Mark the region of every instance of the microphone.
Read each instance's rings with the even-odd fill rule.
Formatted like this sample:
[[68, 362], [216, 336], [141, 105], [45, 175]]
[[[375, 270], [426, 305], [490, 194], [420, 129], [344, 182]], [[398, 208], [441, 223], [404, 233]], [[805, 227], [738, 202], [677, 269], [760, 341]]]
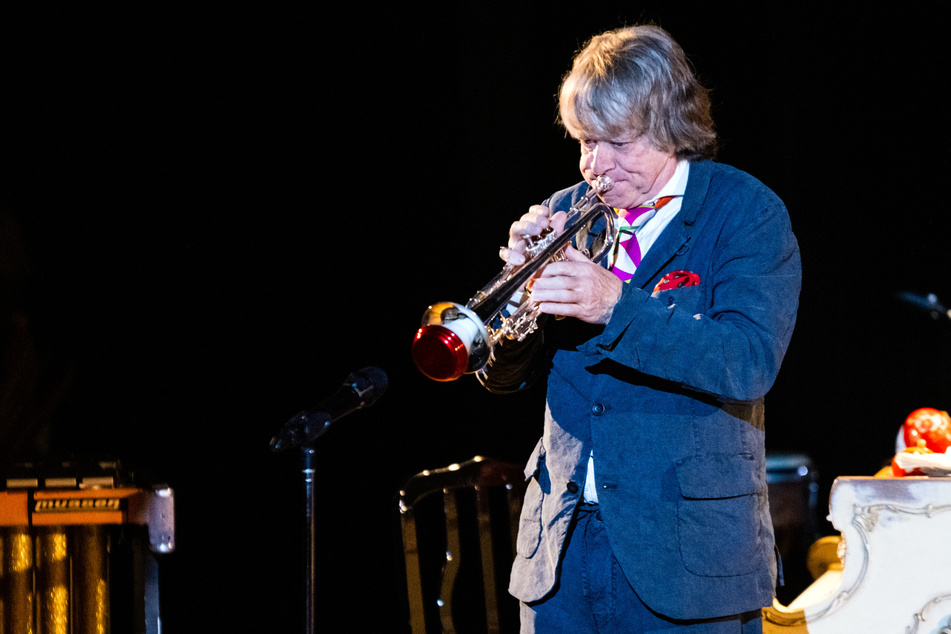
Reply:
[[943, 318], [947, 318], [951, 319], [951, 310], [942, 305], [935, 294], [931, 293], [923, 295], [902, 291], [897, 294], [898, 298], [902, 301], [910, 305], [927, 312], [932, 319], [937, 320]]
[[378, 368], [368, 367], [350, 374], [339, 388], [314, 409], [300, 412], [288, 421], [277, 435], [270, 442], [271, 450], [275, 452], [311, 443], [323, 434], [332, 423], [352, 412], [373, 405], [385, 392], [388, 382], [387, 374]]

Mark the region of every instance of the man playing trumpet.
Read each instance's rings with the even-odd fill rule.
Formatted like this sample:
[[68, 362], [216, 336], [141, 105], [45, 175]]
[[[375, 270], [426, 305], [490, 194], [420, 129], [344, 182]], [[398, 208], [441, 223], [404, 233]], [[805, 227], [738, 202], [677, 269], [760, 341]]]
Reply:
[[569, 135], [579, 142], [582, 183], [557, 193], [513, 224], [501, 258], [512, 265], [522, 263], [525, 240], [549, 227], [561, 232], [567, 211], [600, 176], [612, 184], [600, 197], [617, 212], [618, 237], [605, 261], [594, 264], [573, 246], [566, 249], [566, 261], [548, 263], [532, 282], [530, 298], [543, 312], [538, 330], [521, 341], [501, 340], [478, 378], [491, 391], [505, 393], [547, 380], [544, 432], [525, 470], [528, 481], [510, 590], [522, 603], [522, 632], [759, 632], [761, 608], [771, 603], [779, 570], [766, 493], [763, 399], [776, 377], [794, 327], [801, 279], [799, 252], [785, 207], [774, 193], [747, 173], [713, 162], [716, 140], [707, 92], [698, 82], [680, 46], [658, 27], [638, 26], [596, 35], [577, 56], [560, 89], [560, 119]]

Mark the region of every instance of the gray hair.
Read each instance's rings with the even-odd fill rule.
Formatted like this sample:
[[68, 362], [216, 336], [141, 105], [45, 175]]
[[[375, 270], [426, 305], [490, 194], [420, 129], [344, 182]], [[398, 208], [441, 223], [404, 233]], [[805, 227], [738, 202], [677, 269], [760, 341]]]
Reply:
[[667, 32], [657, 26], [644, 25], [613, 30], [593, 37], [575, 57], [571, 71], [565, 77], [560, 88], [559, 111], [561, 123], [571, 135], [577, 138], [620, 138], [630, 134], [645, 135], [658, 150], [671, 151], [681, 160], [711, 159], [716, 154], [717, 144], [708, 92], [699, 82], [682, 49]]

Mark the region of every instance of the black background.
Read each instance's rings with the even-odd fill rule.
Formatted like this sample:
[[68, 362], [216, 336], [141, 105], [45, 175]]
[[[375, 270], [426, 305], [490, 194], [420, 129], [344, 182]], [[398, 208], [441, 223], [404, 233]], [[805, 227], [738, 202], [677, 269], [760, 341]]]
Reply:
[[951, 408], [948, 380], [949, 325], [895, 300], [896, 292], [934, 293], [951, 302], [945, 241], [950, 220], [940, 195], [947, 164], [946, 46], [936, 14], [886, 4], [862, 11], [728, 10], [655, 3], [610, 3], [555, 16], [543, 5], [494, 11], [467, 5], [431, 9], [308, 8], [288, 3], [274, 6], [159, 8], [63, 4], [0, 16], [0, 192], [3, 215], [4, 310], [25, 319], [37, 354], [39, 387], [24, 415], [50, 423], [49, 456], [115, 456], [175, 487], [178, 549], [166, 562], [163, 592], [166, 632], [300, 630], [303, 610], [303, 492], [298, 453], [271, 454], [267, 442], [289, 417], [334, 391], [350, 371], [374, 364], [388, 372], [389, 389], [379, 403], [338, 423], [318, 444], [318, 616], [321, 623], [346, 622], [341, 631], [400, 631], [404, 623], [396, 493], [413, 473], [483, 454], [522, 463], [540, 433], [542, 394], [492, 397], [469, 376], [452, 384], [430, 383], [413, 368], [408, 349], [424, 307], [436, 300], [464, 301], [499, 270], [496, 252], [511, 222], [531, 204], [578, 180], [576, 147], [554, 123], [556, 87], [573, 53], [591, 34], [628, 23], [654, 20], [678, 38], [712, 94], [724, 161], [751, 172], [786, 200], [801, 247], [805, 273], [799, 321], [783, 370], [767, 401], [770, 450], [807, 452], [818, 464], [824, 494], [837, 475], [871, 475], [892, 456], [896, 430], [916, 407]]

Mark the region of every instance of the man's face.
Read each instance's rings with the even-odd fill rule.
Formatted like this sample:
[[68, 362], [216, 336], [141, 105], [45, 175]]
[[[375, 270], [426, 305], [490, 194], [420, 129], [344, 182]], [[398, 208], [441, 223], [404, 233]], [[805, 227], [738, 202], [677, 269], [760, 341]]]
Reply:
[[612, 188], [602, 196], [603, 201], [611, 207], [626, 209], [631, 209], [654, 198], [673, 175], [678, 163], [672, 152], [665, 152], [657, 149], [645, 138], [632, 135], [628, 137], [609, 139], [580, 138], [580, 168], [585, 180], [591, 185], [600, 175], [609, 176], [613, 182]]

